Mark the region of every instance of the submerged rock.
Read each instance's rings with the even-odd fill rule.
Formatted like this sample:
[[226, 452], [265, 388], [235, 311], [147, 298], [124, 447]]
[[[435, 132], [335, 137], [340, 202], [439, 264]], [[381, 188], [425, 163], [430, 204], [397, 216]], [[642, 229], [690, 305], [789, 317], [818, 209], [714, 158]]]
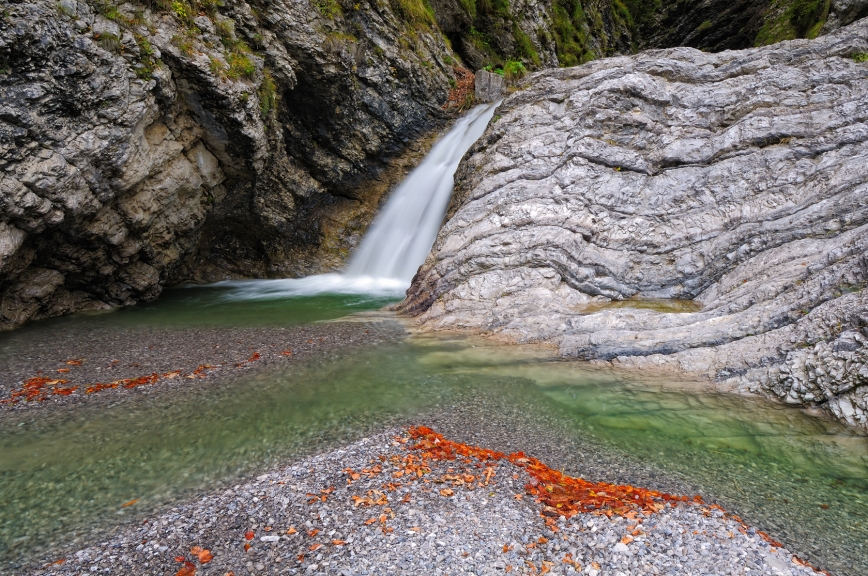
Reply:
[[[848, 423], [868, 428], [868, 174], [868, 66], [857, 56], [868, 52], [868, 18], [819, 39], [792, 41], [764, 48], [710, 54], [687, 48], [656, 50], [533, 75], [497, 112], [501, 117], [469, 152], [456, 175], [456, 190], [448, 220], [401, 306], [427, 329], [467, 329], [515, 341], [556, 343], [562, 356], [609, 362], [616, 366], [672, 369], [706, 374], [722, 384], [765, 393], [795, 404], [823, 406]], [[634, 300], [693, 299], [702, 309], [678, 313], [600, 304]]]

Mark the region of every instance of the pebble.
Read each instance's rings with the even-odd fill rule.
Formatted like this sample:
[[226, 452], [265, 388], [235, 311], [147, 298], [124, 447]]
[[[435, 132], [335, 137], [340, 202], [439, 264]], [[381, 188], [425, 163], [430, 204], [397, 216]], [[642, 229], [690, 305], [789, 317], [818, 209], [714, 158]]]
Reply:
[[[262, 475], [249, 482], [222, 489], [173, 508], [138, 525], [122, 527], [109, 539], [69, 553], [63, 562], [31, 567], [24, 575], [70, 575], [94, 572], [135, 575], [176, 574], [188, 560], [200, 573], [221, 575], [298, 574], [354, 575], [393, 574], [581, 574], [590, 576], [702, 574], [792, 576], [818, 573], [799, 563], [788, 550], [770, 545], [760, 534], [716, 509], [693, 503], [677, 503], [649, 516], [626, 517], [584, 514], [558, 519], [552, 530], [541, 515], [542, 505], [525, 495], [526, 472], [505, 461], [499, 462], [488, 485], [478, 478], [469, 483], [442, 477], [474, 473], [476, 467], [453, 461], [431, 463], [432, 472], [409, 480], [399, 460], [409, 453], [405, 445], [397, 441], [403, 430], [394, 429]], [[196, 546], [209, 550], [214, 559], [202, 564], [190, 550]]]

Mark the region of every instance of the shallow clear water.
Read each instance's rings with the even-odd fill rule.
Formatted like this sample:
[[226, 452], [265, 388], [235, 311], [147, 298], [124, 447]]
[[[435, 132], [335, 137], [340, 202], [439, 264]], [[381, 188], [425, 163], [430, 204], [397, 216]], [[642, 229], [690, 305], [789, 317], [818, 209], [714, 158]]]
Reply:
[[[868, 574], [868, 440], [835, 423], [757, 399], [720, 394], [698, 386], [647, 379], [642, 382], [556, 360], [540, 349], [499, 346], [470, 339], [427, 336], [350, 352], [216, 386], [192, 387], [183, 393], [139, 395], [98, 410], [85, 407], [14, 423], [8, 418], [0, 420], [0, 567], [43, 553], [52, 542], [88, 541], [91, 529], [146, 514], [198, 490], [216, 488], [291, 457], [347, 441], [393, 422], [404, 422], [437, 407], [496, 395], [500, 401], [560, 422], [565, 434], [604, 446], [679, 477], [737, 507], [761, 527], [803, 543], [806, 548], [837, 545], [840, 573]], [[144, 313], [135, 310], [51, 322], [52, 330], [66, 330], [85, 322], [104, 322], [106, 331], [131, 321], [168, 325], [298, 322], [340, 316], [348, 311], [377, 306], [377, 301], [331, 296], [279, 302], [215, 303], [215, 294], [193, 290], [171, 293]]]
[[166, 328], [215, 327], [296, 326], [318, 321], [334, 319], [353, 313], [377, 309], [401, 299], [402, 290], [396, 298], [395, 290], [387, 287], [377, 294], [352, 293], [323, 293], [280, 298], [268, 297], [268, 290], [279, 290], [282, 280], [256, 280], [166, 289], [157, 301], [118, 309], [80, 313], [29, 324], [13, 332], [0, 333], [0, 345], [24, 332], [40, 331], [48, 333], [84, 327], [98, 329], [133, 327], [159, 327]]

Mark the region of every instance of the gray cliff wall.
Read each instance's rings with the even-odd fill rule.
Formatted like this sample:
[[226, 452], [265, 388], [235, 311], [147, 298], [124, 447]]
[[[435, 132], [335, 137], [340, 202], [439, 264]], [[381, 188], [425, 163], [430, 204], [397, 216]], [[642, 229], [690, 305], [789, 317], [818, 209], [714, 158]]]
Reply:
[[[557, 344], [562, 355], [636, 367], [661, 367], [705, 374], [723, 384], [769, 394], [791, 403], [823, 406], [847, 422], [868, 428], [868, 169], [868, 66], [859, 55], [868, 53], [867, 19], [813, 41], [797, 40], [764, 48], [710, 54], [687, 48], [656, 50], [533, 75], [497, 112], [497, 119], [460, 165], [450, 216], [401, 307], [428, 329], [466, 329], [521, 342], [547, 341]], [[653, 300], [644, 306], [667, 306], [652, 299], [693, 299], [699, 309], [677, 314], [605, 304], [629, 299]]]
[[128, 304], [157, 297], [166, 282], [246, 276], [292, 276], [338, 267], [373, 215], [381, 198], [420, 154], [448, 117], [443, 112], [454, 60], [442, 37], [430, 25], [407, 23], [386, 4], [361, 2], [345, 12], [335, 3], [275, 2], [259, 5], [235, 2], [185, 17], [139, 4], [111, 5], [48, 1], [5, 4], [0, 21], [0, 329], [76, 310]]

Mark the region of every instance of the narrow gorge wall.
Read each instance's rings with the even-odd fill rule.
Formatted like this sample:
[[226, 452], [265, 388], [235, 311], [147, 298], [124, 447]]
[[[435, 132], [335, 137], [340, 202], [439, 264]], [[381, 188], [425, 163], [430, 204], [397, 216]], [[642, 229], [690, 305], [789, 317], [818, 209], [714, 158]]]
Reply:
[[166, 282], [245, 276], [294, 276], [340, 266], [375, 211], [380, 198], [424, 152], [426, 143], [445, 123], [444, 105], [455, 61], [442, 36], [431, 27], [409, 23], [384, 4], [361, 2], [345, 13], [337, 4], [227, 2], [223, 6], [177, 3], [166, 6], [94, 4], [65, 0], [4, 4], [0, 28], [0, 328], [75, 310], [121, 305], [154, 298]]
[[526, 89], [509, 97], [497, 112], [499, 117], [460, 165], [450, 216], [401, 307], [427, 329], [466, 329], [515, 341], [555, 343], [563, 356], [608, 362], [621, 367], [657, 367], [707, 375], [722, 384], [765, 393], [796, 404], [821, 405], [849, 423], [868, 428], [868, 84], [868, 18], [813, 41], [797, 40], [763, 48], [711, 54], [688, 48], [648, 51], [635, 56], [596, 61], [576, 68], [541, 72], [528, 79]]

